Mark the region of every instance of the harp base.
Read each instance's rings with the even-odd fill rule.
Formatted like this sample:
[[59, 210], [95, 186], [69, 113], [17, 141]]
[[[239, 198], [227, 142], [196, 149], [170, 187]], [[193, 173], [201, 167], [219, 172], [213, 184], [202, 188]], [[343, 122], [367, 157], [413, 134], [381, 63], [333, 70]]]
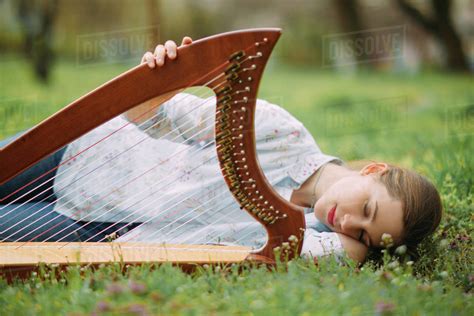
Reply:
[[240, 262], [246, 259], [251, 252], [252, 248], [241, 246], [206, 245], [190, 245], [143, 243], [125, 243], [111, 242], [89, 243], [71, 242], [67, 243], [53, 242], [36, 242], [24, 243], [18, 242], [10, 243], [0, 243], [0, 267], [9, 266], [31, 266], [39, 263], [52, 264], [97, 264], [113, 262], [119, 262], [132, 264], [137, 263], [149, 262], [194, 263], [227, 263]]
[[0, 276], [10, 282], [17, 278], [23, 279], [28, 278], [33, 271], [38, 271], [41, 264], [56, 265], [60, 270], [70, 265], [84, 265], [96, 267], [102, 264], [119, 262], [123, 265], [138, 265], [146, 263], [170, 263], [180, 267], [187, 272], [191, 272], [198, 266], [206, 264], [211, 265], [241, 263], [247, 260], [258, 263], [267, 263], [268, 258], [252, 255], [250, 247], [238, 246], [208, 245], [189, 245], [142, 243], [124, 243], [112, 242], [88, 243], [72, 242], [66, 243], [50, 242], [32, 242], [28, 243], [14, 242], [2, 242], [0, 246]]

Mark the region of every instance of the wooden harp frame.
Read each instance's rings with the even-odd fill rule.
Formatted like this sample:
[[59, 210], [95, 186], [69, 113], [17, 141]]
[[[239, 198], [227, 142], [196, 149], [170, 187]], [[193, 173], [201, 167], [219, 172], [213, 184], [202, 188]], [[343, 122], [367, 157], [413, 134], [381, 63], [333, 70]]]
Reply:
[[[43, 243], [0, 242], [0, 268], [3, 272], [36, 266], [40, 262], [63, 265], [76, 263], [95, 264], [119, 260], [125, 263], [160, 262], [171, 262], [177, 264], [231, 263], [249, 260], [273, 264], [275, 257], [274, 248], [279, 247], [281, 256], [292, 258], [301, 252], [305, 222], [302, 208], [283, 199], [267, 181], [257, 159], [254, 122], [257, 92], [264, 67], [281, 33], [280, 29], [265, 28], [244, 30], [225, 33], [198, 40], [187, 46], [178, 48], [179, 58], [158, 69], [151, 69], [145, 64], [139, 65], [113, 79], [73, 102], [36, 126], [0, 151], [0, 183], [4, 183], [38, 161], [112, 118], [154, 97], [192, 86], [206, 86], [212, 89], [216, 95], [215, 136], [218, 160], [227, 185], [240, 206], [265, 227], [268, 234], [268, 241], [261, 249], [253, 250], [247, 247], [200, 245], [190, 245], [185, 248], [193, 248], [192, 252], [183, 251], [183, 245], [159, 245], [134, 243], [68, 243], [68, 247], [58, 249], [58, 243]], [[208, 84], [210, 78], [214, 78], [217, 73], [223, 73], [219, 88], [215, 88], [216, 84]], [[232, 155], [236, 150], [244, 154], [245, 159], [240, 155]]]

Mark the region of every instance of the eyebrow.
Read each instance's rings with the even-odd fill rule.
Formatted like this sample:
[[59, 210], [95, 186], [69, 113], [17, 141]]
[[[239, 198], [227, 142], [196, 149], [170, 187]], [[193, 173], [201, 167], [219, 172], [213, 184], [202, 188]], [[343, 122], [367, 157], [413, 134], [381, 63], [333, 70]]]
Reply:
[[374, 222], [375, 221], [378, 210], [378, 204], [376, 199], [375, 202], [375, 209], [372, 216], [371, 222]]

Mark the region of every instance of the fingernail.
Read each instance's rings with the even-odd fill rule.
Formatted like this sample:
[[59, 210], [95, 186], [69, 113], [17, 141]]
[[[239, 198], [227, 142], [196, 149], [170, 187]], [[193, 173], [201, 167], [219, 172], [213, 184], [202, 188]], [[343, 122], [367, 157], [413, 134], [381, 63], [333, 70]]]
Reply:
[[169, 54], [169, 57], [173, 59], [176, 57], [176, 53], [173, 52]]

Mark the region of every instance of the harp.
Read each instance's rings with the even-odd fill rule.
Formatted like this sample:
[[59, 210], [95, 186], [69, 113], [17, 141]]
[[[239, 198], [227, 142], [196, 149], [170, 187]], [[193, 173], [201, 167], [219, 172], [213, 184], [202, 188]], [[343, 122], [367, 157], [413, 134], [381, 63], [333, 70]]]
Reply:
[[254, 118], [255, 118], [257, 91], [265, 65], [280, 34], [280, 29], [267, 28], [243, 30], [221, 34], [198, 40], [188, 46], [180, 47], [178, 59], [158, 69], [153, 70], [142, 64], [122, 74], [75, 101], [39, 124], [0, 151], [0, 183], [4, 183], [45, 157], [111, 119], [152, 98], [189, 87], [201, 86], [210, 88], [215, 93], [215, 151], [223, 178], [233, 198], [240, 206], [241, 212], [247, 212], [267, 231], [267, 242], [259, 249], [243, 246], [212, 244], [178, 244], [139, 242], [68, 242], [0, 241], [0, 269], [3, 274], [32, 269], [40, 263], [64, 265], [71, 264], [99, 264], [119, 260], [124, 263], [133, 264], [148, 262], [169, 262], [179, 265], [214, 264], [236, 263], [248, 260], [272, 264], [276, 260], [274, 248], [279, 247], [279, 255], [291, 258], [300, 254], [305, 222], [302, 208], [289, 202], [280, 196], [268, 182], [259, 164], [256, 151]]

